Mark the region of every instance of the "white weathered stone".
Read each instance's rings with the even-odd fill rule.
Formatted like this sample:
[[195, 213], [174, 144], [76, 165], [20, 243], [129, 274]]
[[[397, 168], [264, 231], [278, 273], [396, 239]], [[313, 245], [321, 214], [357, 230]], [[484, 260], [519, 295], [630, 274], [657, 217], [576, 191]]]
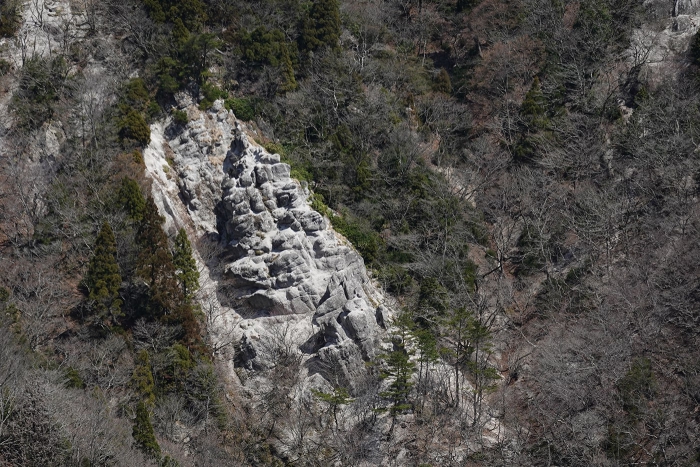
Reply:
[[[364, 360], [372, 357], [385, 330], [389, 312], [388, 308], [375, 306], [384, 299], [370, 282], [361, 257], [344, 238], [332, 230], [327, 219], [310, 207], [308, 187], [292, 179], [289, 165], [281, 162], [279, 155], [269, 153], [249, 139], [243, 126], [217, 102], [209, 112], [201, 112], [190, 102], [180, 96], [181, 106], [191, 119], [186, 126], [152, 126], [153, 141], [144, 154], [155, 181], [154, 192], [159, 191], [158, 204], [170, 224], [189, 223], [202, 235], [216, 238], [225, 249], [223, 275], [212, 275], [211, 297], [226, 296], [226, 306], [219, 302], [213, 307], [230, 316], [223, 320], [238, 349], [235, 359], [238, 365], [253, 371], [273, 365], [273, 346], [283, 344], [299, 352], [307, 363], [311, 375], [332, 367], [351, 386], [355, 376], [364, 370]], [[166, 154], [170, 154], [177, 177], [169, 177], [162, 169]], [[174, 206], [173, 186], [179, 191], [180, 206]], [[213, 336], [219, 335], [218, 329], [209, 329]]]

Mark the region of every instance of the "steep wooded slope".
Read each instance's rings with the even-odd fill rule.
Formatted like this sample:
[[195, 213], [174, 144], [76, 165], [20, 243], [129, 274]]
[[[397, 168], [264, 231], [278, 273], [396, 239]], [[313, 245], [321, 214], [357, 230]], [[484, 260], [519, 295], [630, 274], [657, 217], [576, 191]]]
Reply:
[[[489, 0], [417, 2], [165, 0], [5, 2], [1, 9], [2, 209], [2, 336], [9, 358], [0, 360], [0, 463], [137, 464], [155, 462], [206, 465], [632, 465], [691, 465], [698, 462], [698, 225], [698, 5], [693, 1], [583, 1]], [[327, 236], [326, 221], [352, 243], [371, 271], [365, 277], [355, 252], [340, 245], [363, 285], [374, 279], [396, 300], [394, 323], [375, 313], [371, 341], [386, 322], [390, 340], [357, 356], [370, 365], [342, 372], [328, 359], [310, 385], [298, 384], [303, 356], [346, 342], [363, 350], [358, 310], [345, 309], [305, 346], [283, 334], [266, 364], [256, 364], [254, 336], [280, 335], [285, 316], [297, 316], [323, 289], [303, 286], [312, 275], [301, 232]], [[187, 293], [185, 248], [173, 238], [185, 226], [202, 267], [198, 294]], [[252, 231], [243, 217], [279, 209], [282, 191], [298, 213]], [[272, 179], [287, 171], [300, 182], [271, 192], [240, 190], [259, 171]], [[278, 268], [274, 239], [287, 231], [293, 244], [279, 253], [303, 258]], [[228, 109], [246, 125], [250, 146], [231, 147], [237, 125]], [[114, 269], [106, 251], [115, 258], [122, 281], [116, 298], [107, 286]], [[106, 221], [114, 232], [115, 248], [95, 243]], [[364, 318], [379, 305], [358, 291]], [[348, 308], [355, 298], [337, 283], [343, 299], [334, 310]], [[221, 313], [222, 305], [243, 314], [244, 320]], [[222, 171], [201, 170], [200, 160]]]

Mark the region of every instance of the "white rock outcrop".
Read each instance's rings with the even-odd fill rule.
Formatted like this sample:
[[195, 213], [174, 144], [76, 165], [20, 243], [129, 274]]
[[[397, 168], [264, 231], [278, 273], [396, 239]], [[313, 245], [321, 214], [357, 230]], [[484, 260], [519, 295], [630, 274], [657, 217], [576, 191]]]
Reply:
[[646, 82], [654, 86], [676, 75], [689, 65], [688, 48], [693, 36], [697, 33], [700, 26], [700, 0], [645, 0], [644, 5], [651, 12], [656, 10], [656, 15], [649, 14], [650, 21], [643, 24], [632, 32], [628, 54], [628, 61], [631, 66], [639, 67], [640, 75]]
[[[187, 125], [153, 126], [152, 142], [144, 154], [149, 171], [154, 179], [154, 195], [171, 228], [189, 224], [199, 235], [214, 239], [224, 250], [208, 266], [216, 264], [218, 272], [204, 271], [211, 277], [219, 314], [227, 314], [226, 322], [236, 350], [234, 358], [237, 365], [251, 371], [273, 366], [278, 347], [284, 347], [300, 354], [307, 375], [318, 373], [337, 384], [352, 385], [355, 373], [364, 371], [364, 361], [372, 357], [384, 332], [389, 310], [381, 304], [385, 299], [371, 283], [361, 257], [344, 238], [332, 229], [328, 220], [309, 206], [309, 189], [290, 177], [290, 167], [252, 141], [242, 124], [218, 102], [209, 112], [203, 112], [185, 102], [190, 119]], [[180, 206], [173, 206], [174, 195], [179, 195]], [[214, 335], [222, 330], [208, 329]]]

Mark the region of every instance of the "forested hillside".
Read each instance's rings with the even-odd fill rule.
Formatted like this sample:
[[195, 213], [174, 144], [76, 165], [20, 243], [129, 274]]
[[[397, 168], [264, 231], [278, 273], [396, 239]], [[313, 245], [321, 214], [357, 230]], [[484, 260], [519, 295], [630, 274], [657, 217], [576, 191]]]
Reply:
[[[466, 466], [700, 465], [700, 203], [700, 4], [695, 0], [64, 0], [4, 0], [0, 12], [0, 465]], [[320, 281], [298, 258], [311, 256], [343, 297], [314, 292], [299, 297], [301, 280]], [[309, 339], [299, 346], [289, 327], [304, 320], [299, 308], [309, 309]], [[257, 269], [287, 254], [290, 259], [271, 280]], [[251, 212], [275, 215], [276, 227], [239, 220]], [[361, 255], [372, 285], [352, 255], [343, 249], [346, 240]], [[239, 313], [228, 322], [213, 301]], [[171, 195], [158, 184], [170, 183], [181, 191]], [[254, 282], [267, 291], [245, 295]], [[204, 165], [222, 169], [212, 180]]]

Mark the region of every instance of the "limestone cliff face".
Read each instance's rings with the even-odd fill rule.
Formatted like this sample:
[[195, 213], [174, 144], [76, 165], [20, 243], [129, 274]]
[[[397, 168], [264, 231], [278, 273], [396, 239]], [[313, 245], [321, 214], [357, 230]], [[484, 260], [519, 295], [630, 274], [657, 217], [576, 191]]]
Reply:
[[[189, 224], [200, 234], [215, 239], [224, 250], [214, 261], [219, 272], [206, 271], [213, 281], [209, 291], [216, 297], [217, 314], [226, 314], [236, 351], [225, 356], [248, 370], [264, 369], [273, 365], [277, 347], [284, 347], [298, 353], [308, 374], [319, 373], [329, 379], [328, 368], [345, 384], [352, 385], [354, 373], [362, 371], [363, 361], [374, 356], [389, 315], [382, 295], [371, 283], [360, 256], [347, 241], [330, 227], [328, 220], [309, 206], [309, 189], [290, 177], [290, 167], [252, 141], [243, 125], [218, 103], [211, 111], [203, 113], [184, 102], [191, 119], [186, 126], [154, 126], [152, 143], [144, 154], [150, 172], [155, 181], [153, 190], [164, 214], [177, 226]], [[164, 169], [164, 158], [169, 159], [172, 166]], [[222, 330], [208, 329], [215, 335]]]
[[687, 51], [691, 40], [700, 27], [700, 0], [647, 0], [644, 5], [650, 13], [644, 23], [632, 32], [630, 47], [627, 54], [629, 64], [633, 66], [647, 82], [653, 86], [657, 85], [667, 79], [671, 79], [689, 64]]

